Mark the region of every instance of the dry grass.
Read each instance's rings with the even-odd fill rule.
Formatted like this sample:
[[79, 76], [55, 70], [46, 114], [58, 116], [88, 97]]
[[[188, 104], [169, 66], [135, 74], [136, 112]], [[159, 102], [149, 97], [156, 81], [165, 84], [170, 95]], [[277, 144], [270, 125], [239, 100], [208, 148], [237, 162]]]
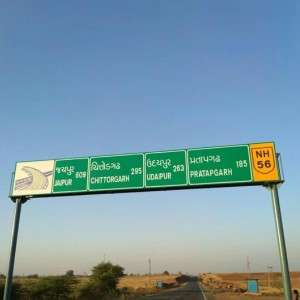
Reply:
[[[262, 288], [263, 289], [269, 290], [280, 289], [282, 286], [282, 282], [281, 273], [275, 272], [271, 273], [270, 276], [270, 280], [271, 288], [268, 288], [268, 273], [264, 273], [263, 272], [259, 273], [253, 273], [249, 276], [254, 279], [258, 279], [259, 280], [259, 284]], [[246, 281], [248, 277], [248, 273], [221, 273], [216, 275], [222, 280], [226, 282], [235, 283], [233, 284], [238, 284], [242, 287], [246, 287]], [[290, 274], [291, 276], [291, 280], [293, 289], [300, 289], [300, 272], [291, 272]]]
[[127, 288], [130, 290], [137, 292], [152, 292], [156, 291], [155, 285], [156, 286], [156, 281], [162, 281], [168, 283], [174, 283], [175, 281], [176, 275], [152, 275], [150, 276], [144, 275], [142, 276], [126, 276], [122, 278], [121, 279], [118, 286], [120, 288]]
[[[162, 281], [166, 283], [176, 283], [175, 279], [177, 275], [150, 275], [152, 276], [144, 275], [136, 276], [138, 275], [133, 275], [131, 276], [126, 276], [121, 278], [117, 288], [123, 289], [121, 288], [126, 288], [131, 291], [136, 292], [152, 292], [156, 291], [156, 281]], [[24, 285], [31, 285], [39, 280], [44, 277], [33, 278], [23, 277], [14, 278], [14, 281]], [[90, 276], [76, 276], [77, 286], [82, 286], [86, 284], [90, 280]], [[1, 280], [4, 282], [4, 279]]]

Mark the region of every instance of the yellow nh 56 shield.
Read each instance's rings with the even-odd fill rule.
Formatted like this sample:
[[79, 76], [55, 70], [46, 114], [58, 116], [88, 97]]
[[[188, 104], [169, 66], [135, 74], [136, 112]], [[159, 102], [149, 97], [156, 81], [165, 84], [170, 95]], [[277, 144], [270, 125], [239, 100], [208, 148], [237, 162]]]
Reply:
[[250, 144], [250, 151], [252, 163], [253, 181], [259, 182], [264, 181], [268, 182], [269, 181], [276, 181], [280, 180], [277, 163], [275, 148], [273, 143], [262, 143], [258, 144]]

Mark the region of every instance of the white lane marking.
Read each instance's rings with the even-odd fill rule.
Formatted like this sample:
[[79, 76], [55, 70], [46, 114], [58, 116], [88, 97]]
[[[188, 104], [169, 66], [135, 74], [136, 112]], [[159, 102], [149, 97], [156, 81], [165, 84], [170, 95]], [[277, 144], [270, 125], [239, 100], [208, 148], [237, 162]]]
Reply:
[[204, 300], [208, 300], [207, 299], [203, 291], [202, 287], [198, 281], [198, 285], [200, 289]]

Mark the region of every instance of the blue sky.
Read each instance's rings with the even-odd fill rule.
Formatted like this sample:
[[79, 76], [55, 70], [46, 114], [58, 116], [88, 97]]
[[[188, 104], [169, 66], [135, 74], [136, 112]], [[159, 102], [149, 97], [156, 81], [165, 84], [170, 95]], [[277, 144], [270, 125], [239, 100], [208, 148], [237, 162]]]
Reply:
[[[0, 179], [0, 272], [6, 272], [14, 207], [8, 196], [11, 175], [16, 161], [117, 153], [137, 152], [246, 143], [274, 140], [282, 157], [286, 182], [279, 188], [291, 270], [300, 270], [299, 215], [299, 128], [299, 53], [300, 5], [298, 1], [217, 1], [137, 0], [115, 1], [106, 1], [28, 1], [2, 2], [0, 12], [0, 118], [1, 158]], [[252, 271], [265, 271], [270, 264], [278, 271], [279, 266], [270, 193], [263, 187], [239, 188], [211, 189], [55, 198], [30, 200], [23, 206], [16, 260], [16, 274], [60, 274], [71, 268], [77, 273], [87, 272], [104, 257], [125, 267], [127, 272], [146, 273], [148, 257], [152, 258], [153, 272], [168, 270], [173, 272], [246, 271], [246, 256], [250, 257]]]

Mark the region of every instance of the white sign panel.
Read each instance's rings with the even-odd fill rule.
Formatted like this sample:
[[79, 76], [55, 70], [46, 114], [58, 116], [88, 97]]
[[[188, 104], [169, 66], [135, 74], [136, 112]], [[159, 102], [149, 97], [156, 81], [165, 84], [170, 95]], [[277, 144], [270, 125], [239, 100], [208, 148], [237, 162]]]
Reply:
[[40, 194], [47, 194], [51, 193], [52, 189], [52, 183], [54, 164], [54, 160], [48, 160], [46, 161], [22, 162], [17, 163], [16, 167], [14, 185], [12, 195], [13, 196], [35, 195]]

